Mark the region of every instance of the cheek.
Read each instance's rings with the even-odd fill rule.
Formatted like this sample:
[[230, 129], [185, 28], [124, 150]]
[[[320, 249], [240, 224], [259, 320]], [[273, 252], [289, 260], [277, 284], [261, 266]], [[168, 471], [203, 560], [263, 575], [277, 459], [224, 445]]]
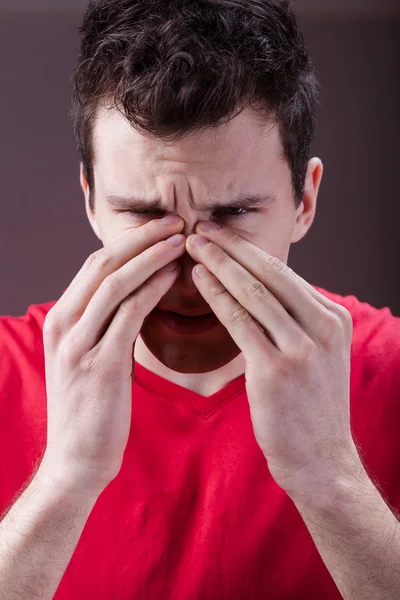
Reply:
[[115, 241], [127, 234], [127, 232], [139, 227], [144, 223], [138, 223], [130, 222], [127, 218], [120, 215], [104, 211], [104, 214], [99, 213], [96, 218], [101, 238], [104, 244]]
[[261, 250], [287, 264], [291, 242], [292, 228], [286, 223], [281, 222], [279, 223], [265, 220], [263, 224], [256, 228], [254, 228], [252, 232], [241, 233], [242, 237]]

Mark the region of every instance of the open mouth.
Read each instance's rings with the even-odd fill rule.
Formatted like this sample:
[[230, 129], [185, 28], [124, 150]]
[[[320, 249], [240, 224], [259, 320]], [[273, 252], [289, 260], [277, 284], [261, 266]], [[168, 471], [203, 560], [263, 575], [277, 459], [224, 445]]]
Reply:
[[214, 313], [206, 313], [199, 315], [184, 315], [184, 314], [173, 311], [163, 311], [169, 313], [175, 316], [181, 317], [189, 319], [203, 317]]
[[156, 322], [159, 323], [174, 333], [187, 334], [193, 335], [205, 332], [217, 325], [219, 321], [213, 312], [197, 316], [189, 316], [171, 311], [163, 311], [155, 308], [153, 312], [156, 318]]

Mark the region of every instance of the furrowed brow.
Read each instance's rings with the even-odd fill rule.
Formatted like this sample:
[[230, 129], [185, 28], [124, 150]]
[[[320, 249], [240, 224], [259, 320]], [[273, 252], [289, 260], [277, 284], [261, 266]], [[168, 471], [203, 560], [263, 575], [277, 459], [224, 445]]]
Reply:
[[[112, 195], [105, 198], [109, 205], [121, 210], [131, 210], [139, 212], [149, 212], [172, 213], [175, 211], [167, 211], [161, 199], [149, 200], [135, 196], [125, 197]], [[215, 202], [208, 205], [204, 208], [198, 210], [206, 212], [211, 210], [213, 212], [226, 208], [248, 208], [265, 207], [277, 201], [276, 197], [273, 193], [265, 194], [255, 194], [251, 195], [242, 193], [228, 203], [220, 202]]]

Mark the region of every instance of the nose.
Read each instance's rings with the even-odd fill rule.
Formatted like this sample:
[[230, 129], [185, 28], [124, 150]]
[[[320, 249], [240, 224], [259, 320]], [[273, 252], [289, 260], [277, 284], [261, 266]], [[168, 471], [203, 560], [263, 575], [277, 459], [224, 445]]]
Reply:
[[180, 218], [183, 218], [184, 222], [184, 227], [182, 233], [184, 236], [188, 237], [191, 235], [196, 233], [196, 228], [198, 224], [202, 221], [208, 220], [206, 219], [208, 218], [205, 214], [202, 216], [197, 215], [190, 218], [186, 216]]

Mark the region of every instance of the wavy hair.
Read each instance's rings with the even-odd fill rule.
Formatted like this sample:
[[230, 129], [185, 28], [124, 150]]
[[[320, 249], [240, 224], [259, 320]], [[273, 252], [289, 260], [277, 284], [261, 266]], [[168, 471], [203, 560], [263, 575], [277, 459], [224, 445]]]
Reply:
[[72, 79], [71, 113], [78, 150], [91, 193], [91, 208], [94, 209], [93, 138], [93, 125], [100, 102], [106, 102], [120, 110], [136, 130], [169, 141], [177, 141], [189, 133], [226, 123], [248, 106], [261, 109], [260, 117], [272, 119], [279, 124], [284, 157], [290, 166], [296, 209], [302, 201], [307, 167], [316, 126], [315, 115], [318, 92], [316, 75], [294, 12], [289, 0], [91, 0], [80, 28], [81, 42], [78, 64]]

